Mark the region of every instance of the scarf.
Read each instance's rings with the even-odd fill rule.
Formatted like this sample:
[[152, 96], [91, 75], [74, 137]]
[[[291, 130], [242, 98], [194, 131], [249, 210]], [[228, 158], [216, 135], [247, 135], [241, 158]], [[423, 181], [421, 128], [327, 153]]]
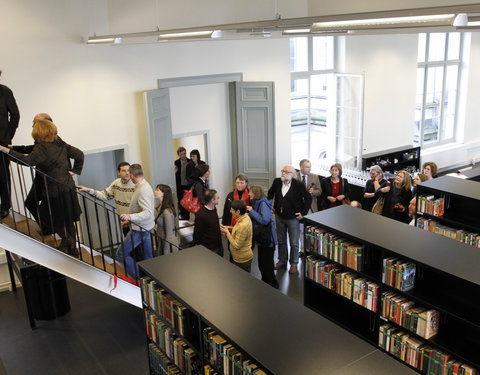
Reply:
[[[248, 187], [243, 192], [241, 198], [237, 189], [234, 190], [233, 195], [233, 200], [242, 200], [246, 203], [247, 207], [250, 203]], [[236, 219], [232, 216], [231, 222], [231, 226], [234, 226], [236, 223]]]

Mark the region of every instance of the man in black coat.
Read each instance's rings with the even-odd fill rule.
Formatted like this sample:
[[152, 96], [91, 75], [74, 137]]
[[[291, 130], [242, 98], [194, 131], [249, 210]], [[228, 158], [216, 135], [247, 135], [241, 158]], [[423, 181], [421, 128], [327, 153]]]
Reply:
[[[12, 92], [8, 87], [0, 84], [0, 145], [7, 147], [11, 142], [18, 126], [20, 116], [16, 101]], [[1, 201], [0, 216], [2, 219], [6, 217], [11, 206], [10, 193], [10, 181], [9, 158], [6, 154], [2, 153], [0, 155], [0, 197]], [[0, 77], [2, 72], [0, 69]]]
[[[274, 199], [274, 205], [276, 229], [278, 238], [278, 263], [274, 266], [277, 270], [286, 266], [287, 262], [290, 261], [290, 268], [289, 273], [294, 274], [298, 272], [299, 245], [300, 225], [300, 221], [309, 211], [312, 201], [312, 197], [302, 182], [295, 179], [295, 170], [293, 166], [288, 165], [283, 167], [281, 178], [276, 178], [273, 182], [268, 192], [268, 199]], [[287, 232], [289, 237], [290, 249], [290, 257], [288, 257], [287, 240]]]
[[183, 147], [179, 147], [177, 150], [177, 154], [180, 158], [174, 161], [175, 167], [175, 173], [177, 193], [179, 214], [179, 220], [189, 220], [189, 212], [184, 208], [180, 204], [180, 200], [182, 199], [184, 191], [190, 189], [190, 185], [187, 176], [187, 164], [191, 161], [186, 156], [186, 149]]

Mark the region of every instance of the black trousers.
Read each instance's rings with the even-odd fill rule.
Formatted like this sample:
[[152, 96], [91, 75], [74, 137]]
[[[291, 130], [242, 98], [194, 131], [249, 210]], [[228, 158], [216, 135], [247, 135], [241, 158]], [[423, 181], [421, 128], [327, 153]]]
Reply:
[[261, 280], [274, 287], [278, 289], [278, 284], [279, 285], [274, 272], [274, 255], [275, 247], [269, 247], [257, 246], [258, 254], [258, 266], [262, 276]]
[[10, 162], [10, 158], [4, 153], [0, 151], [0, 193], [1, 207], [1, 211], [8, 211], [11, 207], [10, 190], [11, 192], [11, 179], [9, 167]]

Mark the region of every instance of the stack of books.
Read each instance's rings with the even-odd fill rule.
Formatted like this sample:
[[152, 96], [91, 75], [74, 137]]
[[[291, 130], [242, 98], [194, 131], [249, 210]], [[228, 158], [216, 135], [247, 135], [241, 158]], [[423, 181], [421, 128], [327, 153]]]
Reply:
[[434, 195], [423, 195], [418, 197], [417, 207], [417, 211], [425, 213], [433, 216], [442, 217], [444, 214], [445, 203], [445, 199], [446, 198], [442, 197], [435, 199]]
[[384, 292], [382, 295], [382, 316], [399, 325], [404, 327], [422, 337], [428, 339], [438, 333], [439, 327], [439, 312], [435, 310], [422, 307], [415, 307], [414, 302], [393, 292]]
[[146, 308], [144, 309], [147, 333], [148, 337], [169, 360], [184, 374], [196, 374], [201, 368], [201, 360], [192, 348], [191, 348], [169, 327], [154, 313], [150, 309]]
[[408, 291], [414, 288], [415, 277], [416, 271], [416, 267], [414, 263], [405, 261], [394, 257], [391, 257], [383, 259], [383, 263], [382, 282], [399, 290], [404, 291]]
[[305, 230], [305, 250], [309, 252], [318, 254], [358, 271], [363, 271], [363, 259], [364, 249], [363, 245], [354, 242], [344, 238], [336, 234], [327, 232], [323, 229], [312, 226], [307, 226]]
[[205, 360], [207, 363], [204, 367], [204, 374], [207, 375], [221, 374], [228, 375], [266, 375], [266, 372], [259, 367], [256, 363], [239, 350], [221, 335], [210, 327], [203, 328], [203, 340], [204, 348], [208, 348], [204, 352], [206, 356]]
[[377, 310], [377, 303], [379, 291], [379, 285], [360, 276], [352, 272], [342, 270], [334, 264], [325, 260], [319, 259], [312, 255], [306, 257], [306, 277], [341, 295], [370, 310], [376, 312]]
[[477, 369], [454, 359], [450, 355], [429, 346], [421, 340], [414, 337], [410, 334], [395, 327], [389, 324], [385, 324], [380, 327], [379, 332], [379, 340], [378, 344], [381, 348], [417, 369], [422, 373], [430, 375], [444, 375], [448, 374], [457, 375], [478, 375]]

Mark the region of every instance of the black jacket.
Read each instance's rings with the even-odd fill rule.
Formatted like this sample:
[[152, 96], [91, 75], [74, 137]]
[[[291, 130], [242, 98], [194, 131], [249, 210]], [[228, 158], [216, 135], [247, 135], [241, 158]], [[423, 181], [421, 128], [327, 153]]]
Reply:
[[15, 99], [11, 90], [6, 86], [0, 84], [0, 144], [4, 146], [8, 146], [11, 142], [18, 126], [20, 116], [18, 108]]
[[[322, 193], [320, 197], [320, 201], [321, 207], [320, 209], [326, 209], [331, 207], [331, 202], [327, 198], [328, 196], [332, 196], [332, 192], [331, 177], [327, 177], [321, 181]], [[337, 195], [345, 195], [345, 199], [349, 199], [350, 191], [348, 180], [344, 178], [340, 177], [340, 181], [339, 194]], [[337, 206], [343, 203], [340, 201], [336, 201]]]
[[[177, 168], [177, 170], [175, 174], [177, 188], [181, 186], [187, 186], [185, 185], [181, 185], [181, 160], [180, 158], [176, 160], [175, 159], [174, 163]], [[190, 161], [191, 160], [187, 158], [187, 164], [186, 169], [188, 165], [188, 164]], [[188, 181], [188, 174], [187, 173], [186, 177]], [[186, 171], [188, 170], [187, 168]], [[183, 195], [183, 192], [182, 193]]]
[[295, 213], [300, 212], [304, 217], [308, 212], [311, 205], [312, 197], [308, 192], [303, 183], [292, 177], [290, 188], [285, 196], [282, 195], [282, 185], [283, 183], [280, 178], [276, 178], [273, 182], [268, 192], [268, 199], [274, 199], [274, 206], [275, 214], [284, 219], [296, 218]]

